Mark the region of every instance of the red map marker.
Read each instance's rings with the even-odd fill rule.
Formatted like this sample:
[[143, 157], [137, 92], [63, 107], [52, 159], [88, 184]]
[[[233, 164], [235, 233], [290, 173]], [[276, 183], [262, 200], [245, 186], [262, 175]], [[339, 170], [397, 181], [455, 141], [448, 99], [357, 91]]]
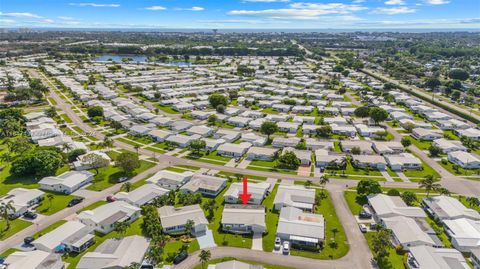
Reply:
[[243, 178], [243, 193], [239, 195], [239, 197], [242, 201], [245, 206], [248, 202], [251, 196], [252, 195], [248, 193], [248, 185], [247, 178], [245, 175]]

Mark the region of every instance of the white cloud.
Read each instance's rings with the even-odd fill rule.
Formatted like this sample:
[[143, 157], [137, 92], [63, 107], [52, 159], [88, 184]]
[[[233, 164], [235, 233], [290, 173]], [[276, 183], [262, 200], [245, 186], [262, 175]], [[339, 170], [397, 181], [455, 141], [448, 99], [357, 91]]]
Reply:
[[404, 5], [405, 3], [405, 1], [403, 0], [389, 0], [385, 2], [385, 5]]
[[0, 19], [0, 24], [15, 24], [16, 22], [15, 20], [9, 19]]
[[25, 18], [42, 18], [41, 16], [27, 12], [16, 12], [4, 13], [0, 12], [0, 16], [12, 17]]
[[441, 5], [450, 3], [450, 1], [448, 0], [425, 0], [426, 3], [432, 5]]
[[316, 3], [291, 3], [288, 8], [278, 9], [250, 10], [232, 10], [227, 13], [230, 15], [253, 16], [270, 18], [271, 19], [285, 19], [308, 20], [315, 20], [319, 19], [319, 16], [326, 15], [332, 15], [334, 14], [345, 15], [364, 10], [368, 8], [358, 5], [351, 5], [339, 3], [330, 3], [326, 4]]
[[51, 19], [46, 19], [38, 21], [40, 23], [52, 24], [56, 22], [55, 21]]
[[74, 18], [72, 17], [62, 16], [57, 17], [62, 20], [74, 20]]
[[405, 7], [397, 7], [393, 8], [378, 8], [373, 11], [373, 13], [380, 14], [394, 15], [398, 14], [402, 14], [415, 13], [416, 11], [416, 9]]
[[177, 8], [174, 10], [187, 11], [203, 11], [204, 9], [203, 7], [195, 6], [194, 6], [190, 8]]
[[286, 2], [290, 2], [290, 0], [243, 0], [243, 2], [247, 2], [262, 3], [269, 3], [284, 2], [284, 3]]
[[89, 7], [109, 7], [116, 8], [121, 6], [118, 4], [107, 4], [89, 3], [70, 3], [68, 4], [72, 6]]
[[364, 0], [353, 0], [352, 3], [356, 3], [356, 4], [360, 3], [364, 3], [366, 1]]
[[162, 10], [166, 10], [166, 8], [162, 6], [152, 6], [144, 8], [147, 10], [158, 11]]

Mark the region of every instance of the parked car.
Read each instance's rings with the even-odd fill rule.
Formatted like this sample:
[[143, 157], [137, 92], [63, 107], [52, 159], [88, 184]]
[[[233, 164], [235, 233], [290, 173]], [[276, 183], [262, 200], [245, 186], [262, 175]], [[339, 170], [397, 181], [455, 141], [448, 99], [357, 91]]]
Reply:
[[116, 198], [115, 197], [110, 195], [111, 196], [107, 196], [106, 199], [106, 201], [110, 203], [111, 202], [117, 201], [116, 200]]
[[30, 237], [25, 237], [24, 239], [24, 243], [25, 245], [29, 245], [35, 240], [34, 237], [28, 236]]
[[372, 214], [369, 213], [365, 211], [361, 211], [359, 214], [359, 218], [362, 219], [370, 219], [372, 218]]
[[377, 228], [377, 223], [371, 223], [370, 226], [370, 230], [376, 230]]
[[73, 199], [69, 201], [68, 206], [68, 207], [72, 207], [80, 203], [85, 199], [81, 197], [76, 197], [78, 198], [73, 198]]
[[281, 239], [278, 237], [276, 237], [274, 247], [275, 250], [279, 250], [280, 249], [282, 244], [281, 243]]
[[173, 262], [174, 264], [178, 264], [180, 263], [188, 257], [188, 253], [185, 251], [180, 252], [176, 257], [175, 257]]
[[284, 241], [283, 244], [283, 251], [282, 249], [283, 254], [288, 255], [290, 250], [290, 242], [288, 241]]
[[32, 220], [37, 218], [38, 216], [37, 214], [31, 211], [27, 211], [23, 214], [24, 218], [31, 219], [32, 219]]
[[121, 177], [118, 179], [118, 183], [124, 182], [128, 180], [128, 177]]
[[362, 233], [366, 233], [367, 231], [367, 226], [364, 224], [359, 224], [359, 228]]

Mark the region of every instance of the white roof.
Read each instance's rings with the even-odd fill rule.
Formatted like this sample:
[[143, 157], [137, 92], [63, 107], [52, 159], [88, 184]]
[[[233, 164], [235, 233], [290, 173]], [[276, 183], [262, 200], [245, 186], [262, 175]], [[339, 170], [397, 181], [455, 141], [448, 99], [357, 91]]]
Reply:
[[265, 207], [258, 205], [248, 205], [226, 204], [223, 210], [221, 224], [239, 224], [249, 226], [253, 225], [257, 225], [262, 227], [266, 227], [265, 220]]
[[225, 183], [227, 179], [219, 177], [212, 176], [206, 175], [194, 175], [191, 179], [191, 180], [181, 187], [181, 189], [185, 189], [194, 192], [198, 191], [200, 189], [215, 191], [215, 192], [219, 190]]
[[4, 263], [8, 265], [8, 269], [63, 269], [64, 264], [61, 259], [60, 255], [38, 250], [32, 250], [34, 251], [22, 252], [18, 251], [11, 254], [7, 257]]
[[70, 243], [74, 243], [91, 232], [91, 229], [82, 223], [77, 221], [69, 221], [50, 232], [45, 234], [37, 239], [32, 243], [35, 245], [41, 245], [49, 249], [53, 250], [62, 243], [69, 241]]
[[418, 266], [415, 268], [424, 269], [429, 269], [433, 268], [438, 269], [468, 269], [470, 268], [464, 258], [460, 252], [454, 249], [446, 248], [434, 248], [429, 246], [425, 246], [421, 245], [421, 246], [410, 247], [410, 255], [413, 256]]
[[195, 174], [191, 171], [177, 172], [166, 170], [161, 170], [148, 179], [147, 181], [156, 184], [159, 182], [166, 182], [164, 181], [170, 182], [174, 182], [178, 184], [182, 182], [188, 178], [190, 178]]
[[402, 216], [394, 216], [396, 217], [384, 218], [383, 217], [382, 221], [387, 229], [390, 229], [401, 245], [402, 244], [409, 244], [415, 242], [420, 242], [427, 245], [435, 245], [435, 243], [431, 237], [424, 231], [422, 229], [414, 219]]
[[159, 214], [162, 225], [164, 229], [170, 227], [185, 225], [189, 219], [190, 220], [194, 221], [195, 225], [203, 224], [208, 225], [208, 222], [205, 216], [203, 211], [198, 204], [194, 204], [196, 205], [191, 205], [182, 207], [164, 206], [158, 209]]
[[455, 219], [464, 217], [469, 218], [475, 220], [480, 220], [480, 214], [476, 210], [468, 208], [462, 204], [459, 200], [452, 197], [442, 195], [440, 196], [431, 197], [427, 198], [424, 198], [423, 201], [429, 208], [431, 210], [435, 213], [438, 218], [443, 219]]
[[405, 204], [401, 197], [395, 196], [390, 196], [383, 194], [377, 194], [368, 196], [368, 201], [370, 205], [374, 210], [378, 217], [383, 218], [388, 217], [401, 216], [417, 218], [425, 218], [426, 216], [425, 212], [421, 208], [417, 207], [410, 207]]
[[122, 200], [134, 205], [143, 205], [150, 202], [157, 197], [161, 196], [169, 192], [169, 190], [160, 187], [155, 185], [150, 184], [146, 184], [129, 192], [119, 192], [114, 196], [118, 200]]
[[58, 176], [54, 176], [46, 177], [39, 181], [39, 184], [50, 185], [63, 185], [70, 188], [82, 183], [83, 182], [94, 176], [94, 174], [88, 171], [68, 171]]
[[6, 204], [10, 202], [11, 201], [12, 202], [12, 206], [17, 209], [27, 206], [29, 206], [29, 202], [40, 197], [44, 195], [44, 192], [36, 189], [16, 188], [11, 190], [10, 190], [6, 196], [0, 198], [0, 203], [4, 203]]
[[460, 218], [462, 219], [448, 220], [442, 220], [446, 228], [447, 232], [452, 238], [456, 240], [458, 245], [462, 247], [480, 248], [480, 221], [470, 220], [472, 219]]
[[299, 209], [292, 207], [285, 207], [281, 209], [280, 216], [277, 229], [277, 233], [287, 234], [293, 236], [297, 236], [317, 239], [322, 240], [325, 238], [325, 221], [322, 215], [316, 214], [306, 213]]
[[307, 209], [311, 210], [315, 201], [315, 189], [308, 189], [302, 186], [279, 185], [274, 201], [274, 204], [284, 204], [285, 206], [289, 206], [303, 209]]
[[[272, 184], [264, 182], [256, 183], [249, 182], [248, 185], [248, 191], [251, 195], [252, 193], [252, 198], [258, 199], [262, 199], [265, 194], [269, 189], [271, 185]], [[241, 183], [232, 183], [229, 189], [225, 192], [224, 197], [239, 197], [240, 194], [243, 193], [243, 184]]]
[[122, 201], [114, 201], [116, 202], [109, 203], [98, 207], [92, 210], [83, 211], [77, 216], [81, 220], [89, 220], [97, 224], [99, 224], [103, 222], [107, 222], [107, 224], [113, 223], [130, 217], [137, 212], [141, 210], [141, 209], [135, 206], [131, 205], [126, 202]]

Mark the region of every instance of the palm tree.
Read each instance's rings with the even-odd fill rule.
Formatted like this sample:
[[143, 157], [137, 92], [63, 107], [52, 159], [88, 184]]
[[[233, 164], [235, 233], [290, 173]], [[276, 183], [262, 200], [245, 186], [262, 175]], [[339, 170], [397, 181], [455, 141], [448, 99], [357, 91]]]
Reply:
[[480, 206], [480, 200], [478, 198], [474, 197], [467, 197], [466, 200], [468, 204], [472, 207], [476, 207]]
[[50, 193], [49, 192], [46, 196], [49, 202], [49, 208], [50, 208], [52, 204], [52, 200], [54, 199], [54, 195]]
[[66, 144], [63, 144], [62, 148], [64, 152], [70, 152], [68, 151], [72, 150], [72, 146], [68, 143], [64, 143]]
[[127, 269], [136, 269], [140, 268], [141, 265], [140, 264], [136, 262], [132, 262], [131, 264], [124, 268]]
[[13, 206], [13, 201], [9, 201], [8, 203], [1, 203], [0, 206], [0, 217], [4, 219], [6, 221], [6, 225], [5, 230], [9, 230], [10, 228], [10, 215], [11, 213], [15, 213], [15, 209]]
[[189, 219], [189, 221], [188, 219], [185, 225], [185, 231], [188, 233], [192, 233], [192, 230], [195, 225], [194, 221]]
[[428, 175], [423, 179], [419, 182], [419, 183], [420, 188], [426, 189], [425, 190], [427, 194], [427, 198], [429, 197], [429, 193], [433, 190], [437, 190], [441, 185], [437, 183], [435, 183], [435, 179], [432, 175]]
[[205, 268], [205, 264], [210, 260], [211, 256], [211, 252], [208, 250], [202, 250], [200, 254], [199, 253], [199, 257], [202, 263], [202, 268]]
[[346, 156], [345, 156], [341, 158], [340, 165], [342, 168], [342, 174], [345, 174], [345, 170], [347, 166], [348, 162], [348, 160]]
[[137, 145], [135, 145], [134, 148], [136, 151], [137, 155], [139, 155], [139, 148], [141, 148]]
[[130, 182], [125, 182], [121, 187], [121, 189], [127, 191], [125, 192], [130, 192], [130, 191], [132, 187], [132, 183]]
[[305, 187], [308, 188], [312, 185], [312, 181], [311, 180], [307, 180], [304, 184]]
[[129, 223], [125, 221], [119, 221], [115, 223], [114, 224], [114, 230], [122, 237], [124, 236], [126, 232], [129, 227]]
[[162, 261], [163, 247], [160, 247], [162, 246], [156, 244], [152, 244], [148, 250], [148, 251], [146, 254], [148, 261], [154, 265], [156, 265]]
[[322, 190], [322, 194], [324, 191], [325, 186], [328, 182], [329, 184], [329, 177], [325, 174], [321, 176], [320, 179], [319, 183], [320, 183]]

